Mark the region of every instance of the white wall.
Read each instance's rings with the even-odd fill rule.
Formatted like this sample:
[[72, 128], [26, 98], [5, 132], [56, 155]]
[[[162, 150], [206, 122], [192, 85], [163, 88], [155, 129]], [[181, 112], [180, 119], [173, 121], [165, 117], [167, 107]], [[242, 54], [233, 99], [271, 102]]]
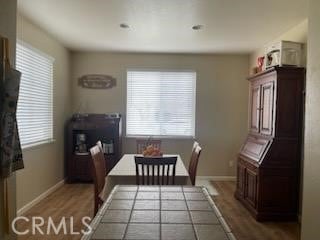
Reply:
[[[197, 70], [197, 93], [196, 116], [196, 137], [203, 148], [198, 170], [198, 175], [235, 176], [235, 167], [229, 168], [229, 161], [235, 161], [238, 152], [247, 134], [247, 119], [248, 83], [246, 79], [248, 66], [248, 55], [187, 55], [165, 54], [136, 54], [114, 53], [74, 52], [72, 56], [73, 104], [73, 111], [77, 112], [82, 102], [84, 106], [83, 112], [97, 113], [120, 112], [125, 118], [126, 106], [126, 68], [190, 69]], [[77, 79], [85, 74], [96, 74], [112, 74], [117, 80], [117, 86], [109, 90], [97, 90], [83, 89], [77, 85]], [[189, 159], [193, 140], [172, 140], [163, 140], [163, 150], [167, 153], [180, 153], [187, 166]], [[134, 153], [136, 149], [136, 140], [124, 138], [123, 153]]]
[[[11, 63], [14, 67], [15, 59], [15, 54], [16, 32], [16, 18], [17, 0], [0, 0], [0, 35], [4, 36], [9, 38], [10, 50], [10, 57]], [[8, 181], [9, 191], [9, 211], [11, 220], [15, 216], [16, 208], [16, 191], [15, 193], [16, 185], [16, 179], [14, 174]], [[0, 180], [0, 239], [13, 239], [17, 238], [12, 234], [10, 236], [6, 234], [4, 230], [3, 225], [6, 220], [4, 219], [3, 206], [3, 199], [4, 193], [3, 184], [3, 180]]]
[[55, 59], [54, 66], [54, 74], [53, 83], [54, 93], [53, 97], [54, 111], [54, 137], [56, 141], [53, 143], [41, 145], [33, 148], [24, 150], [23, 152], [25, 168], [17, 173], [17, 208], [19, 209], [59, 182], [64, 179], [64, 125], [67, 118], [71, 116], [71, 107], [70, 86], [71, 84], [69, 70], [70, 72], [70, 56], [69, 51], [51, 36], [43, 30], [33, 24], [24, 17], [19, 16], [17, 23], [17, 38], [46, 53]]
[[304, 175], [303, 198], [302, 222], [301, 240], [307, 240], [320, 239], [319, 225], [320, 219], [320, 168], [320, 150], [319, 146], [320, 142], [320, 63], [320, 27], [320, 0], [309, 0], [309, 23], [308, 46], [308, 59], [307, 72], [306, 95], [306, 111], [305, 116], [306, 120], [305, 125], [305, 144]]

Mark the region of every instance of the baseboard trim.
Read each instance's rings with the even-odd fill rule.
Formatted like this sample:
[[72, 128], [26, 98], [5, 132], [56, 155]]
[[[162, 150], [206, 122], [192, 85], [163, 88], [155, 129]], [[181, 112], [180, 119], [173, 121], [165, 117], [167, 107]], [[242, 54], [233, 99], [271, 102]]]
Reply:
[[30, 202], [25, 205], [17, 211], [17, 216], [21, 216], [42, 200], [61, 187], [65, 184], [65, 179], [62, 180], [47, 190]]
[[299, 212], [297, 219], [298, 217], [298, 223], [301, 224], [302, 222], [302, 216]]
[[216, 181], [236, 181], [236, 176], [198, 176], [196, 178], [199, 180]]

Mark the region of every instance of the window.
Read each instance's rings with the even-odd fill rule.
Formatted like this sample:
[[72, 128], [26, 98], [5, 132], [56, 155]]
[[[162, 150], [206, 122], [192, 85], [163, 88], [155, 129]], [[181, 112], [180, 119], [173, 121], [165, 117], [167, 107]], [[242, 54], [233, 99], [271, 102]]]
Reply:
[[145, 136], [168, 137], [194, 137], [195, 133], [195, 105], [196, 83], [196, 72], [190, 71], [149, 71], [129, 70], [127, 73], [127, 122], [126, 126], [127, 136]]
[[17, 108], [17, 120], [21, 144], [23, 148], [36, 145], [43, 143], [53, 141], [53, 103], [52, 99], [53, 91], [53, 64], [54, 60], [53, 58], [22, 42], [17, 43], [16, 62], [16, 67], [22, 74], [21, 79], [19, 96]]

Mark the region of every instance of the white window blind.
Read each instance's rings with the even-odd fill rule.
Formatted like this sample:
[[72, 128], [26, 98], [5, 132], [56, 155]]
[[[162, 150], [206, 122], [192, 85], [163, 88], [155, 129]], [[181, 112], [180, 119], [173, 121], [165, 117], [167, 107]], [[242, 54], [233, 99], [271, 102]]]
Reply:
[[196, 78], [196, 72], [190, 71], [149, 71], [129, 70], [127, 73], [127, 120], [126, 128], [127, 136], [146, 136], [169, 137], [194, 137], [195, 133], [195, 112]]
[[53, 65], [54, 59], [46, 54], [41, 52], [22, 42], [17, 43], [16, 60], [16, 67], [22, 74], [21, 79], [19, 96], [17, 108], [17, 120], [20, 139], [22, 147], [25, 148], [29, 146], [37, 145], [45, 142], [49, 142], [53, 140], [53, 98], [52, 100], [53, 92]]

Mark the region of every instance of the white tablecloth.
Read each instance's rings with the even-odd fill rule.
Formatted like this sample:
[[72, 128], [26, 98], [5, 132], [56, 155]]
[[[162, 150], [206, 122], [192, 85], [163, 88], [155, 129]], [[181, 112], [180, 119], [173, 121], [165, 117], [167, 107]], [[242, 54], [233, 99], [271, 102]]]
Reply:
[[[100, 195], [100, 199], [106, 200], [114, 186], [119, 185], [136, 185], [136, 174], [134, 156], [137, 156], [137, 154], [125, 154], [119, 161], [116, 165], [109, 173], [106, 177], [106, 182], [103, 190]], [[185, 167], [179, 155], [168, 154], [163, 157], [170, 157], [177, 156], [176, 173], [175, 181], [175, 185], [190, 185], [191, 183], [188, 172]]]

